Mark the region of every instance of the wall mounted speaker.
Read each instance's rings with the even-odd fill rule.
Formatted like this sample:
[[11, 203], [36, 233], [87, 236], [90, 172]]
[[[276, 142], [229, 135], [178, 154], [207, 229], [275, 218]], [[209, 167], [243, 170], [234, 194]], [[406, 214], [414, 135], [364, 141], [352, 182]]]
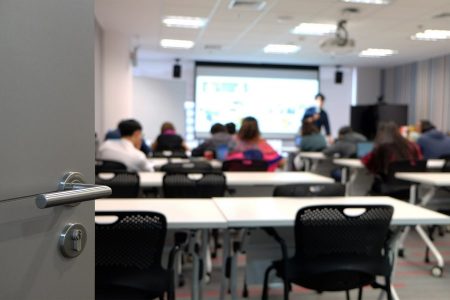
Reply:
[[336, 71], [335, 74], [335, 83], [338, 84], [342, 84], [343, 80], [343, 72], [341, 71]]
[[180, 78], [181, 76], [182, 69], [181, 66], [182, 65], [176, 64], [173, 67], [173, 78]]

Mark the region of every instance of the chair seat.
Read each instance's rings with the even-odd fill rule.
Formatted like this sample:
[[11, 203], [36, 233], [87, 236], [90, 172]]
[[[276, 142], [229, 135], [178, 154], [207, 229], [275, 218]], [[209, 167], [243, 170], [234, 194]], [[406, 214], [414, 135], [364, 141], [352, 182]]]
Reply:
[[[349, 290], [373, 283], [375, 282], [375, 275], [384, 275], [388, 273], [390, 269], [387, 259], [383, 257], [374, 260], [361, 257], [330, 256], [326, 258], [302, 260], [301, 258], [293, 257], [287, 260], [287, 280], [303, 287], [319, 291], [336, 291]], [[277, 276], [284, 279], [284, 271], [283, 260], [273, 261], [273, 266], [277, 272]]]
[[100, 268], [96, 267], [96, 299], [112, 299], [116, 300], [121, 299], [146, 299], [146, 300], [155, 298], [161, 296], [168, 288], [170, 281], [170, 273], [162, 268], [156, 268], [148, 270], [143, 270], [120, 268], [104, 267]]

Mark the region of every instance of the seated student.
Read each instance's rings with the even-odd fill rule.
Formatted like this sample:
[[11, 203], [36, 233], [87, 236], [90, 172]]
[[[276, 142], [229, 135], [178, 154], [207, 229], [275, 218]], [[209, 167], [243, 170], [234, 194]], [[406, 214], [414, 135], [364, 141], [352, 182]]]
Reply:
[[[113, 139], [120, 139], [121, 137], [119, 129], [117, 128], [118, 129], [110, 130], [108, 131], [105, 136], [104, 140]], [[151, 151], [151, 149], [146, 143], [144, 139], [142, 139], [141, 144], [140, 150], [146, 155], [149, 155]]]
[[435, 128], [435, 127], [430, 121], [426, 120], [420, 120], [416, 125], [417, 131], [421, 134], [416, 143], [420, 146], [422, 152], [425, 159], [433, 159], [439, 158], [444, 155], [450, 155], [450, 137]]
[[262, 138], [260, 132], [257, 120], [253, 117], [247, 117], [243, 119], [240, 129], [235, 137], [233, 139], [234, 143], [226, 159], [262, 159], [269, 163], [268, 171], [275, 171], [277, 167], [282, 165], [284, 162], [279, 154], [268, 144], [266, 140]]
[[302, 125], [301, 132], [302, 139], [300, 145], [300, 150], [306, 152], [316, 152], [321, 151], [326, 148], [327, 144], [324, 136], [320, 132], [318, 128], [313, 124], [315, 123], [305, 120]]
[[139, 150], [141, 146], [142, 138], [142, 127], [136, 120], [131, 119], [120, 122], [118, 127], [121, 137], [120, 139], [111, 139], [107, 140], [99, 147], [98, 152], [99, 159], [106, 160], [110, 160], [120, 162], [127, 166], [128, 171], [132, 172], [143, 171], [153, 171], [154, 169], [152, 164], [147, 159], [144, 153]]
[[398, 127], [395, 122], [383, 122], [379, 124], [374, 143], [374, 149], [361, 159], [363, 163], [369, 171], [383, 178], [386, 178], [389, 163], [394, 161], [405, 160], [415, 161], [423, 159], [421, 151], [418, 145], [409, 141], [401, 135]]
[[194, 149], [192, 151], [192, 156], [203, 156], [206, 151], [211, 151], [215, 153], [219, 146], [223, 146], [227, 148], [230, 148], [232, 140], [232, 136], [228, 133], [226, 127], [220, 123], [216, 123], [210, 128], [211, 137]]
[[231, 135], [235, 135], [236, 133], [236, 125], [232, 122], [228, 122], [230, 123], [226, 123], [225, 125], [227, 132]]
[[184, 152], [188, 149], [184, 142], [182, 137], [176, 133], [175, 128], [173, 124], [169, 122], [164, 122], [161, 127], [161, 132], [154, 143], [152, 145], [152, 150], [156, 152], [168, 151], [179, 152]]
[[339, 129], [338, 138], [334, 143], [322, 151], [328, 157], [332, 157], [336, 155], [342, 158], [356, 157], [357, 147], [357, 143], [368, 141], [363, 135], [353, 131], [351, 127], [345, 126]]

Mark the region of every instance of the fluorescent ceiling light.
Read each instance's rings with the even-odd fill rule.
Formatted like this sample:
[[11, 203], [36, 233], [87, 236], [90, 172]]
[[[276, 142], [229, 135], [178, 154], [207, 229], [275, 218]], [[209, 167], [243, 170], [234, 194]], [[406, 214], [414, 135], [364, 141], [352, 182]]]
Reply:
[[192, 48], [194, 46], [194, 42], [193, 41], [185, 40], [164, 39], [163, 39], [160, 42], [161, 47], [166, 48], [171, 48], [188, 49]]
[[384, 49], [368, 48], [368, 49], [361, 51], [359, 54], [360, 57], [383, 57], [393, 55], [398, 53], [398, 51], [390, 49]]
[[300, 49], [300, 47], [295, 45], [281, 44], [270, 44], [265, 47], [264, 47], [263, 51], [266, 53], [288, 54], [294, 53], [299, 51]]
[[351, 3], [371, 4], [378, 5], [383, 5], [390, 4], [391, 2], [391, 0], [341, 0], [342, 2]]
[[415, 35], [411, 36], [411, 39], [416, 40], [434, 41], [441, 40], [450, 39], [450, 30], [434, 30], [428, 29], [424, 31], [416, 33]]
[[206, 23], [206, 19], [195, 17], [173, 16], [167, 16], [162, 21], [165, 25], [169, 27], [190, 28], [197, 29], [203, 27]]
[[301, 23], [291, 31], [295, 34], [310, 35], [323, 35], [333, 33], [336, 31], [336, 25], [334, 24], [309, 23], [308, 23]]

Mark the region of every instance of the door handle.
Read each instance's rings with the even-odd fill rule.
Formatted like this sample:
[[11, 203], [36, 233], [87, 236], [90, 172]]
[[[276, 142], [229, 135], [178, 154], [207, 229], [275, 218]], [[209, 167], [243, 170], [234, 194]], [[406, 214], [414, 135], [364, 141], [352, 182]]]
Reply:
[[57, 192], [41, 194], [37, 195], [36, 202], [37, 207], [42, 209], [62, 205], [76, 205], [82, 202], [110, 196], [112, 192], [110, 187], [102, 185], [87, 184], [86, 185], [81, 173], [75, 172], [69, 172], [64, 175], [59, 184]]

